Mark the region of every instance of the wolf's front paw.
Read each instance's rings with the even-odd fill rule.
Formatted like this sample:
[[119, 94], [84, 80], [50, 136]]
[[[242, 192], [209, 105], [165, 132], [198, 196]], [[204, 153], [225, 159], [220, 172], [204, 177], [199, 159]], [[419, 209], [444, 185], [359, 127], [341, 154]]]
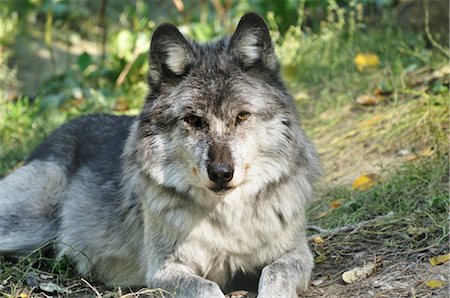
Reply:
[[204, 282], [200, 283], [192, 283], [188, 285], [180, 292], [176, 291], [174, 296], [178, 298], [178, 297], [189, 298], [187, 297], [210, 298], [224, 298], [225, 296], [221, 289], [216, 283], [210, 282]]
[[279, 268], [275, 265], [269, 265], [263, 269], [261, 275], [258, 287], [258, 291], [257, 298], [275, 298], [273, 297], [291, 298], [298, 297], [296, 289], [297, 288], [296, 284], [297, 282], [292, 279], [292, 276], [288, 276], [287, 272], [283, 268]]

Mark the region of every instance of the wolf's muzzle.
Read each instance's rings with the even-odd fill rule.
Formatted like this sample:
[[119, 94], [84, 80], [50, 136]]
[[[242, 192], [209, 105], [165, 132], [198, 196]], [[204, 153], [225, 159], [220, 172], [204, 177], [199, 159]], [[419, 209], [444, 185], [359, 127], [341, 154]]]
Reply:
[[227, 184], [231, 181], [233, 177], [234, 171], [233, 165], [226, 163], [210, 163], [207, 168], [208, 174], [211, 181], [215, 183], [215, 185], [213, 189], [215, 191], [221, 191], [227, 189]]

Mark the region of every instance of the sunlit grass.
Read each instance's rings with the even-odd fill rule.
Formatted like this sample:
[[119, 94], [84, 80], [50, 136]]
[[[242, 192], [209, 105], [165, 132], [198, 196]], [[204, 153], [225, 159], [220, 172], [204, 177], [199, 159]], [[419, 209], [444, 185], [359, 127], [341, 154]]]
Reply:
[[[433, 157], [426, 157], [419, 160], [402, 165], [399, 169], [385, 169], [384, 178], [367, 191], [352, 190], [349, 185], [330, 189], [323, 195], [322, 200], [313, 203], [309, 212], [311, 217], [310, 222], [326, 228], [334, 228], [393, 213], [389, 220], [378, 222], [379, 227], [388, 226], [391, 236], [398, 232], [403, 237], [391, 237], [390, 241], [391, 245], [406, 245], [400, 249], [415, 249], [432, 245], [441, 245], [449, 241], [449, 233], [447, 221], [449, 209], [448, 193], [449, 163], [447, 153]], [[342, 205], [336, 209], [330, 208], [330, 202], [340, 200]]]

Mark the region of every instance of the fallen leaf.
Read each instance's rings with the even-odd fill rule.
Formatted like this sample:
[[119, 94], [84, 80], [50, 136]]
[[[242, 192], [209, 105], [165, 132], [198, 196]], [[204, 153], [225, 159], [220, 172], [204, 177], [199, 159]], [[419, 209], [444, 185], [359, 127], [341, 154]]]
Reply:
[[425, 148], [424, 148], [419, 152], [420, 156], [427, 157], [431, 156], [434, 152], [434, 148], [432, 147], [427, 147]]
[[406, 155], [405, 158], [407, 161], [413, 161], [417, 159], [417, 155], [416, 155], [413, 153]]
[[382, 101], [381, 97], [379, 97], [372, 95], [361, 95], [356, 98], [356, 102], [362, 105], [367, 106], [373, 106], [377, 104]]
[[39, 288], [44, 291], [50, 293], [55, 292], [68, 294], [72, 292], [52, 282], [48, 282], [44, 283], [44, 282], [39, 284]]
[[430, 280], [426, 282], [425, 281], [426, 286], [427, 286], [432, 289], [439, 288], [443, 287], [444, 286], [444, 282], [440, 280]]
[[[30, 291], [26, 288], [18, 288], [10, 294], [12, 294], [12, 295], [7, 297], [23, 298], [27, 298], [30, 297]], [[2, 294], [1, 290], [0, 293], [1, 294]], [[3, 297], [5, 296], [0, 296]]]
[[435, 256], [429, 259], [429, 263], [433, 266], [441, 265], [442, 264], [450, 260], [450, 253], [447, 254]]
[[313, 241], [315, 244], [323, 244], [325, 241], [322, 237], [318, 236], [314, 238]]
[[342, 206], [343, 202], [343, 200], [337, 199], [338, 200], [334, 200], [330, 202], [330, 205], [332, 209], [336, 209]]
[[380, 88], [377, 88], [376, 90], [375, 88], [374, 95], [378, 96], [382, 96], [384, 97], [392, 95], [393, 92], [389, 90], [385, 90]]
[[369, 174], [362, 175], [356, 178], [353, 183], [351, 187], [355, 190], [365, 191], [369, 189], [374, 186], [375, 183], [378, 178], [378, 175], [373, 173], [367, 173]]
[[375, 264], [372, 262], [368, 262], [365, 266], [361, 267], [355, 267], [354, 269], [347, 271], [342, 274], [342, 277], [343, 281], [349, 284], [367, 277], [373, 273], [375, 269]]
[[40, 274], [40, 278], [45, 280], [49, 279], [53, 279], [54, 277], [52, 275], [44, 274]]
[[399, 156], [406, 156], [412, 153], [411, 152], [409, 149], [401, 149], [399, 150], [395, 153]]
[[322, 211], [318, 213], [316, 217], [313, 218], [315, 219], [319, 219], [324, 217], [329, 214], [332, 210], [333, 209], [329, 209], [329, 210]]
[[325, 280], [321, 278], [314, 280], [311, 282], [312, 286], [318, 286], [324, 282]]
[[376, 54], [372, 53], [360, 53], [355, 56], [354, 61], [355, 64], [358, 71], [363, 71], [367, 69], [372, 68], [380, 64], [379, 58]]
[[380, 115], [374, 115], [374, 116], [368, 119], [361, 123], [362, 126], [367, 127], [373, 126], [373, 125], [378, 123], [382, 120], [382, 116]]

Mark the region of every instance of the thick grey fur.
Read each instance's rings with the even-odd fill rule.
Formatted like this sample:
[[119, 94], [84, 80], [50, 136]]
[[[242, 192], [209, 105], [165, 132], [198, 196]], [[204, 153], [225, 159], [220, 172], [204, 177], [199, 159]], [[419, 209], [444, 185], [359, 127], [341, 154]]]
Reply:
[[[149, 92], [139, 117], [92, 115], [74, 120], [58, 129], [30, 155], [24, 166], [0, 181], [0, 254], [20, 256], [54, 240], [59, 255], [67, 255], [73, 260], [81, 274], [93, 276], [110, 284], [158, 287], [175, 293], [177, 297], [224, 297], [223, 292], [238, 287], [251, 287], [247, 277], [259, 278], [258, 297], [295, 297], [298, 291], [307, 289], [314, 262], [305, 237], [305, 206], [312, 196], [313, 184], [320, 174], [320, 165], [314, 149], [302, 130], [294, 101], [284, 87], [268, 30], [262, 18], [255, 13], [247, 13], [241, 20], [233, 36], [202, 45], [186, 40], [173, 25], [160, 25], [153, 34], [150, 52]], [[220, 168], [225, 165], [233, 169], [231, 181], [211, 181], [211, 163]]]

